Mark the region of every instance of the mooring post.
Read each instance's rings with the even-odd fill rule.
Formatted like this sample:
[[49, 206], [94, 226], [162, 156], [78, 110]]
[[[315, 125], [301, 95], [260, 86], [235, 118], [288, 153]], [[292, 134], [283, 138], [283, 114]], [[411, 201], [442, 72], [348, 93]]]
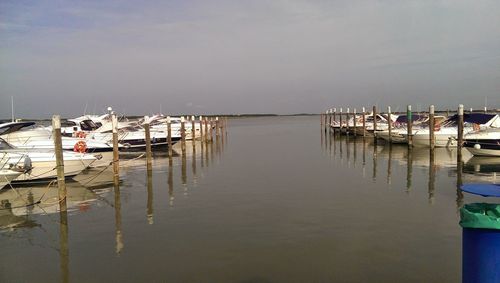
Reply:
[[329, 116], [328, 122], [327, 129], [329, 128], [332, 122], [332, 117], [333, 109], [329, 109], [329, 113], [328, 118]]
[[338, 131], [341, 135], [342, 131], [342, 118], [343, 110], [344, 109], [340, 108], [339, 119], [339, 126]]
[[408, 147], [412, 147], [413, 146], [413, 142], [412, 121], [412, 112], [411, 105], [407, 105], [407, 127]]
[[487, 107], [485, 105], [484, 110], [484, 114], [487, 114]]
[[325, 132], [327, 128], [326, 129], [327, 125], [327, 120], [328, 114], [328, 110], [327, 110], [324, 115], [324, 120]]
[[218, 115], [215, 119], [215, 127], [216, 129], [215, 130], [217, 140], [220, 136], [220, 123]]
[[349, 135], [350, 129], [349, 120], [350, 122], [350, 109], [348, 106], [346, 114], [346, 135]]
[[196, 138], [195, 118], [194, 114], [192, 117], [191, 115], [191, 130], [193, 149], [195, 146], [195, 142], [194, 142]]
[[362, 122], [363, 134], [363, 138], [367, 137], [366, 136], [366, 114], [365, 107], [362, 107]]
[[54, 140], [54, 145], [56, 161], [57, 177], [58, 190], [60, 211], [66, 211], [67, 209], [66, 196], [67, 194], [65, 182], [64, 167], [64, 160], [62, 148], [61, 128], [60, 115], [53, 115], [52, 119], [52, 123]]
[[373, 115], [373, 127], [374, 141], [376, 144], [377, 140], [376, 132], [377, 130], [377, 107], [374, 105], [372, 109]]
[[144, 125], [145, 135], [146, 147], [146, 151], [147, 169], [148, 171], [152, 169], [152, 163], [151, 158], [152, 160], [151, 144], [150, 125], [150, 119], [148, 116], [144, 116]]
[[[353, 111], [353, 134], [355, 138], [357, 135], [357, 121], [356, 112], [356, 108], [354, 108]], [[357, 146], [355, 145], [354, 145], [355, 147]]]
[[464, 117], [464, 108], [462, 104], [460, 104], [458, 110], [458, 122], [457, 149], [457, 153], [460, 153], [461, 156], [461, 152], [463, 141], [463, 137]]
[[210, 142], [213, 142], [214, 136], [214, 117], [211, 117], [210, 120], [210, 125], [209, 123], [210, 129]]
[[169, 158], [171, 158], [173, 157], [172, 140], [172, 134], [171, 121], [171, 117], [169, 116], [167, 116], [167, 138], [168, 154]]
[[199, 119], [200, 131], [200, 141], [202, 145], [203, 143], [204, 136], [203, 123], [203, 116], [200, 115]]
[[430, 149], [433, 150], [434, 150], [435, 146], [435, 117], [434, 119], [435, 112], [434, 105], [430, 105], [429, 108], [429, 122], [428, 120], [429, 126], [429, 141]]
[[391, 108], [389, 105], [387, 108], [388, 124], [388, 132], [389, 138], [388, 136], [389, 143], [392, 143], [392, 120], [391, 115], [392, 117]]
[[182, 155], [185, 155], [186, 153], [186, 137], [185, 124], [185, 120], [184, 116], [181, 116], [181, 147]]
[[210, 136], [211, 132], [209, 132], [208, 125], [208, 118], [206, 117], [204, 118], [205, 134], [205, 143], [208, 143], [209, 139], [209, 134]]
[[113, 146], [113, 167], [114, 177], [115, 183], [119, 178], [119, 161], [118, 140], [118, 121], [115, 113], [112, 113], [112, 126]]
[[336, 116], [336, 108], [333, 108], [333, 118], [332, 116], [333, 123], [336, 123], [336, 119], [337, 121]]

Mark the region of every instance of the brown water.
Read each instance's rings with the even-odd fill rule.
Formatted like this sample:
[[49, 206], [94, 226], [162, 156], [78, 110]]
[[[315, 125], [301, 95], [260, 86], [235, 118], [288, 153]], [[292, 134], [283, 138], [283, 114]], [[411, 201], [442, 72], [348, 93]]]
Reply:
[[[57, 213], [56, 189], [44, 186], [3, 190], [0, 194], [0, 200], [14, 208], [0, 210], [0, 251], [0, 282], [335, 282], [456, 282], [461, 280], [461, 233], [458, 210], [463, 203], [483, 201], [480, 197], [459, 194], [456, 182], [495, 182], [496, 161], [473, 158], [464, 154], [465, 164], [461, 179], [457, 181], [456, 152], [445, 149], [436, 150], [433, 163], [427, 149], [415, 149], [409, 153], [405, 146], [374, 145], [367, 140], [342, 137], [333, 138], [321, 130], [318, 117], [267, 117], [231, 120], [227, 136], [202, 149], [198, 144], [194, 155], [190, 143], [186, 159], [176, 156], [170, 168], [165, 153], [156, 151], [151, 174], [147, 173], [144, 158], [122, 160], [121, 185], [114, 188], [110, 171], [92, 170], [68, 185], [68, 215]], [[27, 208], [23, 205], [40, 199], [41, 203]]]

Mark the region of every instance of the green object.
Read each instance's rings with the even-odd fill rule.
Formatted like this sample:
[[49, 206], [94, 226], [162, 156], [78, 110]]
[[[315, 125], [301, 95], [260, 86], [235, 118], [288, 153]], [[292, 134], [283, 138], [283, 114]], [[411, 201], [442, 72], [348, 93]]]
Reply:
[[490, 229], [496, 229], [500, 230], [500, 204], [480, 203], [465, 204], [460, 210], [461, 219], [460, 224], [462, 228]]

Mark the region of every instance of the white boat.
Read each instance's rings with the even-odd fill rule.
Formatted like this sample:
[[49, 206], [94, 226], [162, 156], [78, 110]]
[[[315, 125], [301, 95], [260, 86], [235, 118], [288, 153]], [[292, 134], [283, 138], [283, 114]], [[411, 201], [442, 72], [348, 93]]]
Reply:
[[[456, 147], [457, 143], [458, 129], [457, 125], [458, 119], [458, 115], [454, 115], [442, 123], [439, 127], [435, 128], [434, 134], [435, 136], [435, 147]], [[464, 136], [472, 132], [477, 129], [488, 127], [496, 115], [472, 113], [473, 114], [464, 114], [464, 123], [463, 132]], [[413, 136], [413, 146], [429, 146], [429, 128], [420, 128]]]
[[[19, 168], [24, 169], [23, 173], [13, 180], [13, 182], [34, 182], [45, 181], [57, 178], [56, 161], [54, 150], [22, 149], [17, 148], [9, 144], [0, 138], [0, 153], [1, 157], [0, 164], [7, 164], [3, 167], [8, 169]], [[70, 151], [63, 151], [64, 165], [64, 172], [66, 177], [77, 175], [97, 160], [92, 154], [79, 153]]]
[[0, 169], [0, 189], [1, 189], [7, 185], [13, 180], [23, 173], [24, 172], [20, 170], [4, 169]]
[[469, 133], [464, 136], [464, 142], [463, 146], [468, 150], [475, 156], [495, 156], [500, 157], [500, 118], [497, 114], [493, 121], [486, 127], [481, 128]]

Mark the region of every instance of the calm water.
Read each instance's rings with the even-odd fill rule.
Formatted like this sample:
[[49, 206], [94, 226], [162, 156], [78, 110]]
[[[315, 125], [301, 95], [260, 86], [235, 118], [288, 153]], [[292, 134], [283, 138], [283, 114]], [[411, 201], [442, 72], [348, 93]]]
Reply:
[[[427, 149], [415, 149], [409, 154], [405, 146], [377, 146], [359, 139], [340, 137], [334, 139], [321, 131], [318, 117], [274, 117], [231, 120], [228, 135], [208, 148], [197, 146], [194, 154], [189, 143], [187, 158], [175, 157], [171, 168], [164, 152], [155, 152], [153, 172], [148, 176], [144, 159], [131, 156], [122, 162], [121, 181], [119, 188], [111, 184], [112, 175], [109, 170], [92, 170], [68, 185], [70, 210], [66, 215], [57, 213], [57, 189], [44, 186], [3, 190], [0, 195], [3, 206], [12, 208], [0, 210], [0, 251], [0, 282], [324, 282], [457, 282], [461, 280], [461, 233], [458, 210], [463, 203], [485, 201], [481, 198], [457, 193], [457, 182], [495, 182], [500, 161], [472, 158], [464, 152], [465, 165], [461, 180], [457, 180], [456, 152], [441, 148], [436, 151], [433, 163]], [[23, 205], [38, 200], [42, 203], [27, 208]]]

